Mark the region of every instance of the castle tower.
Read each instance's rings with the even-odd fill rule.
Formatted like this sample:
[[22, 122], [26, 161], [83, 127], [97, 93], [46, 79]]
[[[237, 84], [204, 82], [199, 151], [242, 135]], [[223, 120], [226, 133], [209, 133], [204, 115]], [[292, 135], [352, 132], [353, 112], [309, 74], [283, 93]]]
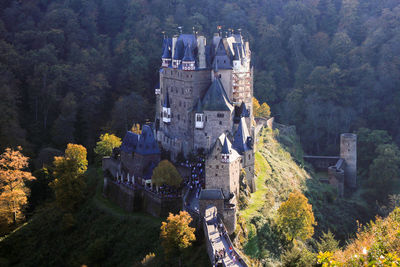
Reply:
[[357, 185], [356, 181], [357, 173], [357, 135], [350, 133], [343, 133], [340, 137], [340, 157], [344, 159], [345, 163], [344, 172], [345, 170], [345, 185], [352, 189], [355, 189]]

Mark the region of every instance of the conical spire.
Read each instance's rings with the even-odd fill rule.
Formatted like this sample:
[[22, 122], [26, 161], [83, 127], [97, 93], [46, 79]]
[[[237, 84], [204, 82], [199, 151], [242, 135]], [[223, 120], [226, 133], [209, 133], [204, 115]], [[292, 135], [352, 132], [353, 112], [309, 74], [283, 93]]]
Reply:
[[223, 147], [221, 153], [222, 154], [230, 154], [229, 152], [228, 141], [226, 135], [225, 137]]
[[250, 149], [247, 145], [247, 140], [250, 135], [249, 134], [246, 123], [245, 119], [242, 117], [240, 121], [239, 125], [234, 137], [233, 145], [234, 149], [238, 151], [240, 154], [249, 149]]
[[202, 104], [200, 99], [199, 97], [196, 107], [196, 113], [203, 113], [203, 111]]
[[248, 109], [247, 110], [246, 106], [244, 102], [242, 102], [241, 107], [241, 117], [249, 117], [250, 115]]
[[165, 98], [164, 99], [163, 107], [167, 108], [171, 108], [170, 107], [169, 95], [167, 91]]
[[171, 53], [170, 48], [167, 41], [166, 43], [165, 41], [164, 49], [163, 53], [162, 58], [169, 59], [171, 58]]

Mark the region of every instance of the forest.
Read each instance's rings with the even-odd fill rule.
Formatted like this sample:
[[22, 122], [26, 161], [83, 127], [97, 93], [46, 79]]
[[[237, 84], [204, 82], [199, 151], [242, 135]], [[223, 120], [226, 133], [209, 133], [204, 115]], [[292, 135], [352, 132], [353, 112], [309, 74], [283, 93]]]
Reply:
[[[399, 203], [400, 149], [400, 4], [398, 0], [196, 0], [0, 0], [0, 153], [4, 152], [0, 161], [1, 177], [8, 156], [19, 158], [18, 176], [24, 176], [32, 194], [24, 204], [26, 217], [47, 225], [61, 221], [62, 225], [41, 237], [44, 243], [61, 232], [74, 229], [74, 237], [78, 238], [92, 226], [84, 223], [84, 228], [73, 228], [77, 223], [74, 217], [98, 222], [92, 230], [94, 235], [104, 231], [104, 220], [115, 228], [121, 226], [127, 232], [149, 242], [142, 248], [137, 247], [137, 259], [143, 259], [149, 247], [159, 249], [157, 242], [158, 220], [134, 215], [118, 215], [120, 219], [114, 222], [109, 214], [102, 217], [93, 211], [93, 205], [104, 210], [112, 209], [98, 200], [100, 184], [95, 179], [99, 161], [95, 147], [99, 137], [109, 133], [122, 138], [130, 128], [155, 120], [155, 89], [158, 83], [163, 34], [170, 37], [179, 32], [178, 27], [182, 27], [184, 33], [198, 32], [210, 38], [220, 25], [224, 34], [231, 30], [242, 33], [243, 37], [250, 42], [254, 72], [254, 95], [260, 103], [268, 103], [275, 120], [285, 125], [294, 125], [300, 142], [298, 150], [310, 155], [337, 155], [339, 151], [340, 134], [346, 132], [358, 133], [358, 163], [359, 191], [349, 199], [337, 202], [331, 189], [320, 191], [320, 185], [305, 190], [317, 218], [316, 235], [332, 241], [326, 230], [332, 228], [341, 245], [357, 231], [354, 218], [373, 219], [376, 214], [387, 216]], [[97, 259], [98, 251], [110, 249], [109, 242], [118, 242], [109, 228], [106, 237], [89, 245], [89, 252], [75, 250], [69, 262], [72, 266], [83, 262], [98, 263], [105, 259]], [[67, 210], [65, 215], [54, 206], [43, 208], [44, 203], [57, 197], [57, 188], [80, 188], [74, 191], [78, 202], [63, 205]], [[84, 171], [70, 171], [68, 157], [62, 155], [68, 145], [84, 154]], [[358, 230], [365, 243], [371, 233], [392, 221], [399, 222], [398, 209], [388, 219]], [[138, 224], [142, 221], [148, 221], [151, 237], [132, 232], [127, 222]], [[75, 183], [57, 185], [56, 176], [84, 177], [88, 179], [83, 186]], [[24, 245], [24, 234], [15, 234], [22, 251], [32, 247], [36, 240]], [[302, 168], [304, 162], [291, 154], [282, 160], [282, 166], [289, 159]], [[42, 247], [36, 260], [38, 264], [46, 258], [47, 247]], [[255, 220], [251, 223], [264, 231], [270, 223]], [[278, 184], [279, 198], [287, 197], [289, 190]], [[204, 246], [193, 251], [203, 263]], [[254, 257], [261, 259], [272, 251], [265, 248]], [[321, 263], [329, 261], [333, 255], [323, 254], [318, 256]], [[258, 238], [264, 241], [274, 237], [269, 230]], [[54, 169], [42, 169], [44, 163], [52, 163], [55, 155]], [[62, 256], [58, 256], [51, 264], [62, 264]], [[343, 255], [335, 253], [335, 260], [352, 253], [344, 251]], [[117, 259], [125, 259], [125, 251], [120, 250]], [[1, 247], [12, 251], [13, 245], [5, 243]], [[61, 248], [70, 251], [72, 242]], [[293, 252], [289, 261], [300, 253]], [[347, 220], [338, 220], [344, 213]], [[46, 223], [44, 217], [54, 217]], [[259, 154], [261, 165], [265, 161]], [[14, 213], [14, 223], [19, 219]]]
[[280, 122], [296, 126], [307, 154], [337, 154], [339, 134], [343, 132], [353, 132], [362, 127], [386, 130], [398, 145], [400, 141], [399, 123], [400, 49], [400, 5], [396, 0], [310, 0], [298, 1], [276, 0], [259, 1], [247, 0], [229, 1], [137, 0], [45, 0], [23, 1], [3, 0], [0, 4], [0, 58], [1, 100], [0, 147], [20, 145], [32, 156], [37, 156], [42, 148], [50, 147], [63, 150], [67, 143], [76, 142], [92, 149], [100, 133], [110, 131], [120, 136], [136, 122], [140, 123], [153, 120], [154, 89], [160, 64], [162, 32], [170, 36], [178, 32], [177, 26], [182, 26], [184, 32], [192, 32], [193, 28], [209, 37], [221, 24], [224, 30], [241, 28], [252, 49], [255, 74], [254, 91], [260, 103], [267, 102], [271, 107], [272, 113]]

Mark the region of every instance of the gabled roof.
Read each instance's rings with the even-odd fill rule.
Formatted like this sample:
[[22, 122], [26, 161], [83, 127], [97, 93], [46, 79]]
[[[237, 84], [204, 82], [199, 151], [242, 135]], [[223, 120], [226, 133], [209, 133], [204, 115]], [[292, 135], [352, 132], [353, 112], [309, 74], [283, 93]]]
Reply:
[[237, 150], [240, 154], [243, 153], [243, 152], [251, 149], [247, 144], [248, 137], [250, 137], [246, 123], [245, 119], [246, 118], [242, 117], [239, 124], [238, 129], [236, 132], [234, 137], [233, 148]]
[[135, 151], [136, 149], [139, 138], [139, 135], [128, 130], [124, 138], [123, 139], [121, 146], [121, 150], [127, 153], [131, 153]]
[[185, 51], [184, 56], [182, 60], [183, 61], [189, 62], [194, 61], [195, 61], [191, 48], [190, 43], [188, 46], [187, 44]]
[[142, 129], [142, 132], [139, 138], [136, 149], [135, 153], [141, 154], [142, 155], [155, 154], [159, 154], [160, 150], [156, 141], [154, 137], [153, 132], [150, 126], [148, 125], [144, 125]]
[[167, 91], [165, 98], [164, 96], [164, 100], [163, 107], [167, 108], [171, 108], [170, 107], [169, 95]]
[[219, 78], [215, 76], [215, 78], [211, 85], [208, 89], [202, 100], [203, 108], [203, 110], [214, 111], [232, 111], [233, 107], [229, 100], [221, 82]]

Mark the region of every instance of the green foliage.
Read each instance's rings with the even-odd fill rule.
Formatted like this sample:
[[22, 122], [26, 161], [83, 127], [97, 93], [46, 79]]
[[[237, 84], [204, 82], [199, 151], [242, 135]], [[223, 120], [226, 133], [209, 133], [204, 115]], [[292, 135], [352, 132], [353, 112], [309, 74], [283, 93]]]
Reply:
[[112, 155], [112, 151], [115, 147], [119, 147], [122, 143], [120, 138], [112, 134], [105, 133], [105, 134], [100, 135], [100, 141], [97, 142], [94, 151], [97, 155], [101, 157], [110, 156]]
[[308, 203], [308, 199], [304, 195], [297, 191], [295, 191], [289, 195], [288, 200], [281, 204], [278, 210], [277, 219], [277, 224], [282, 230], [288, 240], [291, 241], [296, 238], [304, 240], [311, 238], [314, 232], [314, 227], [316, 224], [312, 210], [312, 206]]
[[384, 145], [379, 145], [376, 150], [377, 156], [373, 161], [369, 172], [370, 174], [368, 183], [372, 189], [372, 193], [375, 198], [380, 201], [386, 202], [389, 194], [393, 191], [393, 187], [394, 181], [399, 179], [400, 175], [399, 173], [400, 169], [400, 151], [396, 145], [392, 144], [388, 144]]
[[335, 238], [331, 231], [327, 231], [329, 232], [324, 232], [317, 243], [316, 242], [316, 247], [318, 252], [332, 252], [337, 250], [338, 248], [339, 250], [339, 243]]
[[289, 249], [281, 256], [282, 266], [289, 267], [295, 267], [299, 266], [304, 267], [311, 266], [315, 265], [316, 261], [316, 257], [314, 253], [309, 250], [306, 246], [306, 245], [300, 242], [296, 242], [296, 244], [290, 249]]
[[162, 186], [163, 184], [171, 186], [178, 187], [181, 185], [183, 179], [173, 164], [167, 160], [162, 160], [154, 170], [153, 169], [152, 183], [158, 186]]

